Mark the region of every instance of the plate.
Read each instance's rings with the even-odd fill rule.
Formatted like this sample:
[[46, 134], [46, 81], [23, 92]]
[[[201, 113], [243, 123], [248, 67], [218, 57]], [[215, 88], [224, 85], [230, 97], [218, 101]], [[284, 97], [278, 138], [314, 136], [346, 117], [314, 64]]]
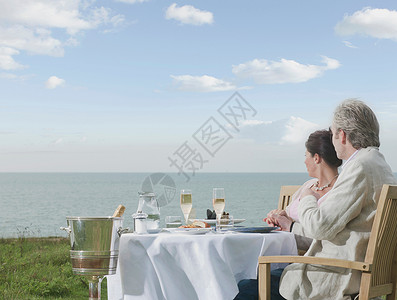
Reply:
[[160, 232], [161, 231], [163, 230], [160, 228], [158, 229], [147, 229], [147, 232], [150, 234], [155, 234]]
[[[215, 225], [216, 223], [216, 219], [195, 219], [192, 221], [202, 221], [207, 223], [211, 225]], [[236, 224], [244, 222], [247, 219], [234, 219], [234, 224]]]
[[211, 228], [167, 228], [166, 230], [172, 233], [185, 234], [190, 234], [194, 235], [201, 234], [205, 234], [212, 230]]
[[231, 231], [241, 232], [244, 233], [268, 233], [275, 230], [279, 228], [280, 227], [240, 227], [236, 228], [228, 229]]
[[241, 223], [245, 221], [245, 219], [234, 219], [234, 224], [236, 224]]

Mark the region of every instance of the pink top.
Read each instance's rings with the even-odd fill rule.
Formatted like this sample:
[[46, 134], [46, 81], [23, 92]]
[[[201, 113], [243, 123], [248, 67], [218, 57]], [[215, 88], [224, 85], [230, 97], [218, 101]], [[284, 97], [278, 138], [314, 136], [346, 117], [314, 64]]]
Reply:
[[[317, 179], [313, 179], [309, 180], [302, 185], [303, 186], [297, 190], [292, 196], [292, 200], [290, 204], [285, 209], [287, 213], [294, 221], [298, 221], [299, 223], [298, 209], [300, 198], [301, 193], [304, 187], [310, 188], [311, 186], [317, 182]], [[319, 198], [317, 202], [319, 206], [324, 200], [325, 200], [329, 192], [327, 192], [327, 193], [320, 198]]]

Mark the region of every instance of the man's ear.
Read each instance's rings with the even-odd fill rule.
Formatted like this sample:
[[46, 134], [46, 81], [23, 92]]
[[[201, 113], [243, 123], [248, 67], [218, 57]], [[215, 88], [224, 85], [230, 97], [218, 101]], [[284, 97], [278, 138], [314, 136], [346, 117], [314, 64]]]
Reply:
[[339, 132], [339, 138], [341, 139], [341, 143], [344, 144], [348, 143], [347, 142], [347, 137], [345, 132], [341, 129]]

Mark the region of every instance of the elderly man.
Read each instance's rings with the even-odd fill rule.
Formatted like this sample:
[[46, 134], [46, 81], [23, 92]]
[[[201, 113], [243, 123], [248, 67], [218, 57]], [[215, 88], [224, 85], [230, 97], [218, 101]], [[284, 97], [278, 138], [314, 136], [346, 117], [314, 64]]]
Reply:
[[[335, 110], [331, 129], [333, 135], [332, 139], [338, 158], [345, 160], [342, 170], [327, 199], [321, 206], [317, 205], [317, 194], [311, 189], [306, 189], [299, 204], [299, 215], [300, 223], [293, 224], [289, 219], [281, 217], [279, 221], [284, 230], [292, 228], [292, 232], [314, 239], [306, 255], [363, 261], [365, 255], [381, 189], [383, 184], [397, 184], [396, 179], [393, 175], [391, 169], [378, 149], [380, 145], [379, 138], [379, 125], [374, 112], [362, 101], [352, 99], [342, 102]], [[351, 295], [357, 294], [359, 290], [360, 278], [360, 272], [337, 268], [298, 264], [294, 264], [287, 266], [281, 277], [280, 294], [287, 299], [352, 299]]]
[[[282, 229], [313, 240], [305, 255], [312, 256], [336, 258], [363, 261], [365, 254], [380, 192], [383, 184], [396, 184], [397, 180], [393, 175], [391, 169], [378, 149], [380, 145], [379, 138], [379, 125], [376, 117], [372, 110], [362, 101], [351, 99], [341, 103], [335, 110], [331, 129], [333, 135], [332, 139], [338, 158], [345, 160], [339, 176], [327, 198], [319, 207], [317, 203], [318, 195], [313, 187], [304, 190], [298, 208], [299, 222], [294, 223], [286, 214], [277, 214], [271, 217]], [[282, 271], [280, 286], [278, 291], [278, 280], [281, 273], [280, 269], [272, 273], [272, 300], [278, 299], [299, 300], [309, 299], [350, 300], [359, 292], [360, 272], [333, 267], [299, 264], [291, 264]], [[240, 292], [236, 299], [255, 299], [252, 292], [256, 282], [251, 281], [240, 284]]]

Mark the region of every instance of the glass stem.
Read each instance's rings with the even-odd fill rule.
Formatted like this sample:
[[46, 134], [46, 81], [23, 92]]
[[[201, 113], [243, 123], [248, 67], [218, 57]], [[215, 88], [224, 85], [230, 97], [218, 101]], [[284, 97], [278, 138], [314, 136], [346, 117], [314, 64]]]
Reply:
[[189, 214], [184, 214], [185, 222], [187, 226], [188, 224], [188, 222]]
[[216, 214], [216, 231], [220, 231], [220, 226], [221, 214]]

